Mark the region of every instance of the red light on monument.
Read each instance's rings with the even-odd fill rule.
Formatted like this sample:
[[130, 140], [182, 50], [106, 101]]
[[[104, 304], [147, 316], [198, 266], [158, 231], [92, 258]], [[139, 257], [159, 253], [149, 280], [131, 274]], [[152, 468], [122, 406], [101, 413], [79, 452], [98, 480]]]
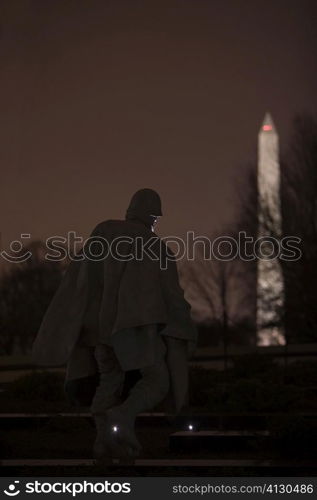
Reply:
[[263, 125], [262, 129], [265, 131], [271, 131], [272, 130], [272, 126], [270, 125]]

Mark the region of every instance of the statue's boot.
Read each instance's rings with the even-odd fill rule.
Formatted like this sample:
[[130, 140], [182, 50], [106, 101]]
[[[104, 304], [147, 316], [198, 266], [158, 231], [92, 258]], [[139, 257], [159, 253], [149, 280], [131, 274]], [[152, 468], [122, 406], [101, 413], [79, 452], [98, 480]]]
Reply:
[[[136, 417], [140, 413], [152, 409], [166, 396], [169, 386], [169, 375], [164, 356], [165, 352], [163, 348], [158, 354], [156, 362], [152, 365], [140, 369], [142, 377], [132, 388], [126, 400], [121, 404], [114, 406], [110, 404], [111, 400], [110, 395], [114, 395], [122, 380], [122, 373], [116, 360], [110, 359], [109, 364], [101, 373], [100, 383], [97, 389], [92, 406], [92, 412], [95, 417], [97, 436], [94, 448], [95, 455], [102, 456], [110, 456], [115, 458], [136, 456], [140, 453], [141, 447], [134, 430]], [[107, 356], [107, 351], [102, 351], [103, 355]]]
[[115, 407], [108, 411], [109, 421], [113, 427], [117, 427], [117, 438], [119, 443], [130, 446], [136, 456], [138, 456], [142, 448], [136, 436], [134, 428], [137, 415], [143, 412], [153, 409], [165, 397], [169, 387], [169, 377], [167, 367], [163, 360], [155, 365], [141, 369], [142, 377], [131, 390], [127, 399], [120, 405]]

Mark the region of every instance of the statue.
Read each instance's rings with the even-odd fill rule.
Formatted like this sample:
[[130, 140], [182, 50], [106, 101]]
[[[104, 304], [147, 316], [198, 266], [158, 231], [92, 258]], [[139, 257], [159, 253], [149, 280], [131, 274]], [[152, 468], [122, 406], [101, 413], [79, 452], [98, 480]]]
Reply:
[[[177, 413], [186, 402], [188, 383], [188, 356], [193, 350], [196, 340], [196, 330], [190, 318], [190, 307], [179, 284], [176, 262], [172, 252], [154, 232], [154, 225], [162, 214], [160, 196], [152, 189], [141, 189], [134, 194], [127, 210], [125, 220], [108, 220], [98, 224], [76, 259], [71, 262], [45, 316], [33, 346], [33, 357], [38, 364], [49, 366], [67, 364], [65, 390], [74, 404], [91, 405], [97, 433], [94, 445], [94, 455], [96, 459], [134, 457], [139, 455], [141, 448], [134, 429], [136, 416], [141, 412], [150, 410], [163, 400], [168, 401], [173, 412]], [[125, 375], [129, 370], [139, 370], [140, 377], [123, 401], [122, 394]]]

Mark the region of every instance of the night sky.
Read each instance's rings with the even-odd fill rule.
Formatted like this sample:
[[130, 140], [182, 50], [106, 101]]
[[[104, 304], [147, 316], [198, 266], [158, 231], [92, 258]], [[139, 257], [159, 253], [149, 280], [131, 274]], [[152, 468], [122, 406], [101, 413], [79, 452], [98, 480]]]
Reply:
[[237, 208], [235, 191], [244, 171], [244, 165], [255, 159], [257, 134], [266, 109], [272, 112], [284, 148], [287, 140], [291, 118], [299, 110], [317, 111], [317, 2], [308, 0], [171, 0], [167, 1], [101, 0], [1, 0], [1, 144], [1, 231], [4, 244], [25, 231], [38, 238], [74, 230], [86, 237], [96, 223], [108, 218], [122, 218], [133, 191], [143, 187], [155, 188], [162, 196], [164, 216], [157, 231], [162, 235], [183, 235], [187, 229], [209, 234], [234, 218]]

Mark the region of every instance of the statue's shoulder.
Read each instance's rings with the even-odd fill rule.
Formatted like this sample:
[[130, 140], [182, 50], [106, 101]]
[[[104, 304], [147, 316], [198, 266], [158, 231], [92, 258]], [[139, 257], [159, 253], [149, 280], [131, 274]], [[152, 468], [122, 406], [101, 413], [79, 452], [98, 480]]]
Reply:
[[109, 220], [105, 220], [97, 224], [92, 232], [92, 235], [106, 235], [110, 233], [111, 232], [115, 231], [119, 228], [124, 224], [124, 221], [120, 220], [116, 220], [110, 219]]

